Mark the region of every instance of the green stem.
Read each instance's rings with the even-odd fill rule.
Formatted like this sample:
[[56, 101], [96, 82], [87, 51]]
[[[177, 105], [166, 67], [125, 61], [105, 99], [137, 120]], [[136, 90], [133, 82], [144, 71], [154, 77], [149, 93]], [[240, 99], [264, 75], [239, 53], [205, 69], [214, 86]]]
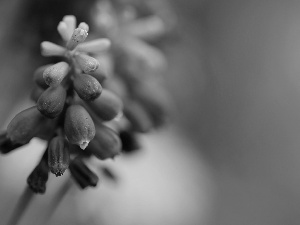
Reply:
[[15, 209], [14, 209], [13, 213], [10, 218], [7, 224], [8, 225], [17, 225], [24, 213], [28, 207], [30, 203], [33, 198], [34, 194], [30, 189], [28, 185], [27, 184], [23, 192], [23, 193], [20, 198]]

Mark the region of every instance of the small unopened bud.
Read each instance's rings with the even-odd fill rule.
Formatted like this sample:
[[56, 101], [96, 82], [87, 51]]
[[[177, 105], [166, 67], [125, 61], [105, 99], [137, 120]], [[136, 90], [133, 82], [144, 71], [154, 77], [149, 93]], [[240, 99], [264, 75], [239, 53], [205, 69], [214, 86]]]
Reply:
[[94, 111], [97, 116], [103, 120], [108, 121], [113, 119], [122, 112], [123, 108], [123, 104], [120, 98], [113, 93], [107, 90], [103, 89], [101, 95], [93, 101], [89, 102], [87, 102], [87, 105]]
[[39, 163], [32, 172], [27, 179], [27, 182], [30, 188], [33, 192], [41, 194], [45, 193], [46, 189], [46, 184], [48, 180], [49, 172], [48, 164], [47, 161], [47, 157], [43, 157]]
[[40, 126], [43, 126], [44, 121], [45, 123], [46, 118], [41, 115], [36, 106], [24, 110], [19, 113], [12, 119], [7, 128], [7, 137], [14, 143], [25, 144], [29, 142], [39, 131]]
[[74, 82], [74, 88], [77, 93], [81, 99], [88, 101], [91, 101], [99, 97], [102, 91], [102, 87], [96, 78], [92, 77], [91, 75], [85, 74], [79, 74], [75, 77]]
[[87, 33], [89, 31], [89, 27], [88, 24], [84, 23], [86, 22], [81, 22], [78, 27], [79, 28], [80, 28], [86, 31]]
[[66, 31], [67, 37], [66, 41], [68, 41], [71, 37], [75, 28], [76, 28], [76, 17], [73, 15], [66, 15], [65, 17], [64, 15], [62, 22], [64, 22], [66, 25]]
[[121, 141], [118, 135], [111, 129], [103, 125], [100, 125], [96, 127], [96, 133], [95, 137], [90, 143], [87, 149], [87, 151], [89, 151], [94, 154], [97, 158], [104, 160], [104, 159], [113, 158], [121, 153]]
[[44, 56], [63, 56], [65, 53], [66, 49], [63, 47], [53, 43], [51, 42], [45, 41], [41, 43], [41, 54]]
[[122, 144], [122, 151], [126, 153], [131, 153], [136, 151], [140, 149], [141, 146], [135, 133], [125, 130], [124, 130], [120, 132], [119, 136], [121, 140]]
[[63, 110], [66, 98], [66, 92], [65, 88], [60, 85], [57, 87], [50, 87], [46, 90], [43, 93], [39, 98], [37, 102], [37, 107], [40, 112], [44, 115], [49, 118], [54, 118], [58, 116]]
[[133, 36], [143, 40], [152, 41], [158, 38], [163, 36], [166, 32], [166, 25], [165, 25], [163, 20], [157, 16], [151, 16], [136, 20], [127, 26], [126, 27], [126, 31], [132, 35]]
[[83, 54], [78, 54], [74, 56], [76, 57], [75, 58], [80, 67], [83, 71], [85, 73], [89, 73], [95, 71], [99, 66], [99, 62], [94, 58], [90, 56]]
[[64, 62], [59, 62], [45, 69], [45, 70], [43, 73], [43, 77], [45, 81], [46, 84], [50, 86], [57, 87], [69, 72], [69, 67], [68, 63]]
[[[63, 21], [61, 21], [58, 25], [57, 29], [59, 34], [60, 34], [62, 38], [64, 41], [68, 41], [70, 38], [72, 34], [73, 33], [69, 34], [67, 24]], [[72, 30], [71, 32], [73, 32]]]
[[139, 103], [135, 101], [133, 101], [127, 100], [124, 104], [124, 114], [130, 123], [131, 127], [131, 129], [137, 132], [140, 132], [145, 133], [151, 130], [151, 129], [154, 125], [152, 121], [152, 119], [150, 115], [144, 107]]
[[65, 133], [68, 139], [71, 144], [77, 144], [81, 149], [85, 149], [88, 145], [90, 141], [94, 138], [95, 134], [95, 126], [93, 121], [91, 117], [84, 107], [80, 105], [71, 105], [67, 110], [65, 117], [64, 127]]
[[50, 141], [48, 148], [48, 165], [50, 169], [51, 172], [57, 176], [61, 176], [69, 166], [70, 154], [69, 155], [68, 145], [63, 137], [57, 136]]
[[71, 162], [69, 168], [72, 175], [72, 176], [79, 186], [83, 189], [89, 186], [95, 187], [97, 184], [99, 180], [98, 176], [86, 166], [82, 160], [78, 158], [77, 158], [72, 161]]
[[81, 52], [95, 53], [99, 53], [99, 52], [108, 50], [110, 48], [111, 44], [110, 40], [105, 38], [101, 38], [97, 39], [82, 43], [77, 46], [77, 50]]
[[33, 75], [35, 83], [40, 87], [44, 89], [47, 89], [49, 87], [46, 83], [44, 79], [43, 74], [45, 70], [46, 69], [54, 64], [49, 64], [47, 65], [42, 66], [35, 70], [34, 75]]
[[[112, 92], [118, 96], [123, 99], [125, 99], [129, 97], [129, 89], [125, 82], [120, 78], [116, 76], [115, 76], [105, 81], [104, 85], [103, 83], [103, 88]], [[125, 103], [124, 106], [125, 108]]]
[[120, 62], [120, 70], [127, 73], [126, 75], [135, 79], [140, 80], [144, 80], [146, 76], [153, 75], [160, 75], [162, 71], [164, 71], [167, 67], [167, 61], [165, 56], [159, 49], [155, 48], [149, 44], [140, 40], [136, 39], [126, 39], [126, 45], [121, 46], [124, 54], [126, 55], [121, 57], [123, 58], [119, 58]]
[[172, 107], [172, 105], [169, 97], [162, 87], [154, 83], [145, 83], [138, 85], [135, 86], [132, 91], [137, 100], [146, 110], [152, 120], [153, 124], [157, 127], [158, 127], [165, 123], [167, 119], [167, 116]]
[[79, 28], [76, 28], [73, 33], [71, 38], [70, 39], [67, 43], [67, 49], [70, 50], [74, 50], [77, 46], [79, 44], [85, 41], [85, 40], [88, 35], [87, 31], [83, 29]]
[[97, 60], [99, 64], [98, 68], [94, 71], [89, 72], [87, 73], [91, 75], [94, 77], [101, 83], [106, 79], [111, 76], [111, 75], [113, 72], [113, 61], [110, 55], [106, 54], [100, 54], [96, 56], [96, 60]]

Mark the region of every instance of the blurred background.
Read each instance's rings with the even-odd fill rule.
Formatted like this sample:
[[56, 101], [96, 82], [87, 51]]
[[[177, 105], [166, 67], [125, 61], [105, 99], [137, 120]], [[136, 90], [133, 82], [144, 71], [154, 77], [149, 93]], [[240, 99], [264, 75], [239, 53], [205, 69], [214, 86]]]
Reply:
[[[300, 100], [300, 2], [295, 0], [226, 0], [197, 0], [191, 1], [173, 0], [171, 4], [178, 20], [178, 35], [166, 50], [170, 67], [165, 76], [167, 89], [171, 94], [175, 106], [171, 116], [173, 123], [164, 129], [142, 137], [144, 147], [141, 152], [131, 157], [121, 157], [112, 162], [105, 162], [118, 174], [119, 182], [115, 184], [104, 179], [96, 189], [81, 191], [74, 184], [48, 223], [53, 224], [141, 224], [237, 225], [300, 224], [300, 191]], [[3, 0], [0, 4], [1, 49], [0, 54], [0, 112], [3, 129], [15, 114], [33, 103], [28, 100], [32, 81], [29, 73], [42, 63], [36, 45], [43, 34], [35, 35], [37, 26], [44, 26], [41, 21], [31, 18], [27, 6], [36, 5], [37, 1]], [[0, 208], [1, 219], [6, 222], [25, 185], [26, 179], [45, 146], [40, 141], [35, 141], [29, 147], [1, 157]], [[23, 224], [41, 224], [49, 203], [67, 176], [57, 179], [50, 177], [47, 193], [43, 196], [37, 196], [23, 218]], [[64, 14], [84, 14], [84, 7], [89, 7], [85, 1], [72, 9], [52, 1], [48, 13], [60, 9], [56, 14], [59, 21]], [[46, 26], [56, 26], [57, 21], [48, 21]], [[62, 1], [68, 6], [68, 1]]]

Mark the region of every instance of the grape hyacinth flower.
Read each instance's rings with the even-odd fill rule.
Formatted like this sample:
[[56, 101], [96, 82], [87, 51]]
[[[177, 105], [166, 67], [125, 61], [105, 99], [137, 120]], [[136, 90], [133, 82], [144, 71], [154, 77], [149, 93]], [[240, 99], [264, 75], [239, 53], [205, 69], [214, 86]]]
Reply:
[[[122, 100], [108, 90], [103, 90], [101, 83], [106, 77], [104, 70], [92, 55], [99, 53], [106, 54], [111, 42], [105, 38], [84, 42], [88, 35], [89, 27], [86, 23], [82, 23], [76, 28], [76, 18], [72, 16], [65, 16], [57, 28], [60, 35], [65, 43], [65, 47], [47, 41], [41, 42], [41, 52], [43, 56], [60, 56], [63, 60], [54, 64], [42, 66], [35, 71], [34, 78], [36, 86], [31, 95], [36, 105], [17, 114], [9, 124], [7, 130], [1, 134], [0, 143], [1, 152], [5, 154], [19, 147], [29, 143], [32, 138], [38, 137], [48, 141], [48, 146], [44, 155], [39, 163], [28, 178], [28, 185], [35, 193], [45, 193], [49, 171], [57, 176], [61, 176], [71, 164], [71, 174], [80, 187], [96, 186], [98, 179], [97, 175], [91, 172], [81, 161], [83, 155], [81, 151], [87, 148], [93, 138], [95, 143], [87, 149], [89, 155], [93, 154], [102, 159], [113, 158], [121, 152], [121, 143], [117, 130], [113, 130], [104, 125], [103, 121], [113, 120], [117, 116], [122, 114], [123, 106]], [[92, 174], [92, 182], [82, 185], [83, 180], [81, 176], [86, 171], [90, 171], [86, 174]], [[105, 93], [102, 98], [101, 92]]]
[[93, 156], [101, 160], [112, 159], [122, 152], [126, 153], [134, 152], [140, 148], [139, 133], [145, 133], [164, 124], [170, 107], [170, 102], [161, 82], [161, 74], [167, 65], [166, 57], [155, 43], [162, 39], [170, 30], [170, 26], [164, 20], [155, 8], [146, 4], [141, 8], [130, 1], [99, 1], [95, 7], [96, 11], [94, 29], [94, 36], [98, 34], [106, 37], [85, 41], [88, 37], [89, 27], [84, 21], [76, 27], [76, 17], [66, 15], [58, 25], [57, 30], [64, 42], [64, 46], [47, 41], [41, 43], [41, 54], [46, 57], [57, 57], [60, 61], [37, 68], [33, 76], [35, 87], [32, 91], [31, 96], [36, 105], [24, 110], [16, 115], [9, 124], [6, 130], [0, 136], [0, 152], [6, 154], [30, 142], [32, 138], [38, 137], [48, 142], [47, 148], [40, 161], [27, 179], [28, 186], [36, 193], [45, 193], [49, 171], [59, 177], [69, 168], [72, 177], [81, 188], [92, 187], [96, 186], [99, 179], [97, 174], [89, 169], [87, 158]]
[[[18, 113], [10, 122], [6, 130], [0, 134], [0, 150], [1, 154], [7, 154], [27, 144], [34, 138], [39, 138], [47, 141], [47, 147], [42, 157], [27, 178], [28, 185], [11, 219], [11, 225], [16, 224], [24, 211], [24, 206], [29, 203], [31, 193], [45, 194], [49, 172], [61, 177], [68, 169], [71, 177], [81, 189], [98, 186], [99, 178], [97, 173], [102, 169], [102, 175], [116, 182], [118, 176], [111, 169], [101, 166], [96, 166], [99, 170], [95, 171], [90, 170], [91, 157], [95, 157], [101, 160], [112, 159], [121, 153], [134, 153], [142, 147], [139, 138], [140, 133], [146, 133], [163, 125], [166, 121], [170, 107], [170, 100], [161, 81], [163, 71], [167, 66], [167, 60], [161, 48], [163, 46], [161, 42], [172, 30], [174, 20], [165, 6], [150, 1], [122, 0], [109, 0], [95, 2], [92, 28], [93, 34], [89, 36], [89, 25], [83, 22], [76, 27], [76, 17], [69, 15], [64, 17], [58, 25], [57, 30], [63, 40], [63, 46], [47, 41], [43, 41], [40, 46], [42, 55], [46, 57], [54, 57], [60, 60], [54, 63], [42, 66], [36, 69], [33, 75], [35, 84], [30, 97], [36, 104]], [[61, 199], [61, 193], [65, 193], [69, 186], [68, 181], [56, 199]], [[57, 204], [58, 200], [52, 204], [52, 211]], [[97, 36], [104, 37], [91, 40]]]

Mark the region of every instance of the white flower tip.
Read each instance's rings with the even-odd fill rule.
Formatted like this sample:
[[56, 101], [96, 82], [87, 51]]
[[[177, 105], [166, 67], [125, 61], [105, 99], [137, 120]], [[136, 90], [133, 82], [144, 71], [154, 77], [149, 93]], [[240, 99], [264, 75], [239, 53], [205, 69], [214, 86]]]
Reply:
[[71, 37], [72, 36], [74, 29], [75, 31], [76, 25], [76, 17], [72, 15], [68, 15], [64, 16], [62, 21], [65, 22], [66, 26], [67, 24], [67, 35], [68, 37], [67, 42]]
[[[63, 17], [62, 21], [64, 21], [68, 26], [68, 28], [73, 28], [74, 31], [76, 24], [76, 17], [73, 15], [67, 15]], [[74, 27], [71, 27], [72, 26]]]
[[104, 39], [100, 39], [102, 40], [102, 44], [103, 48], [109, 49], [111, 45], [111, 41], [109, 39], [103, 38]]
[[81, 22], [78, 27], [79, 28], [80, 28], [86, 31], [87, 33], [89, 31], [89, 27], [88, 24], [84, 23], [86, 22]]
[[81, 143], [79, 143], [79, 147], [83, 150], [88, 146], [89, 142], [90, 141], [84, 141]]
[[77, 45], [85, 41], [85, 40], [88, 35], [87, 31], [81, 28], [76, 28], [73, 33], [70, 39], [67, 43], [67, 49], [69, 50], [73, 50], [76, 46], [77, 48]]

